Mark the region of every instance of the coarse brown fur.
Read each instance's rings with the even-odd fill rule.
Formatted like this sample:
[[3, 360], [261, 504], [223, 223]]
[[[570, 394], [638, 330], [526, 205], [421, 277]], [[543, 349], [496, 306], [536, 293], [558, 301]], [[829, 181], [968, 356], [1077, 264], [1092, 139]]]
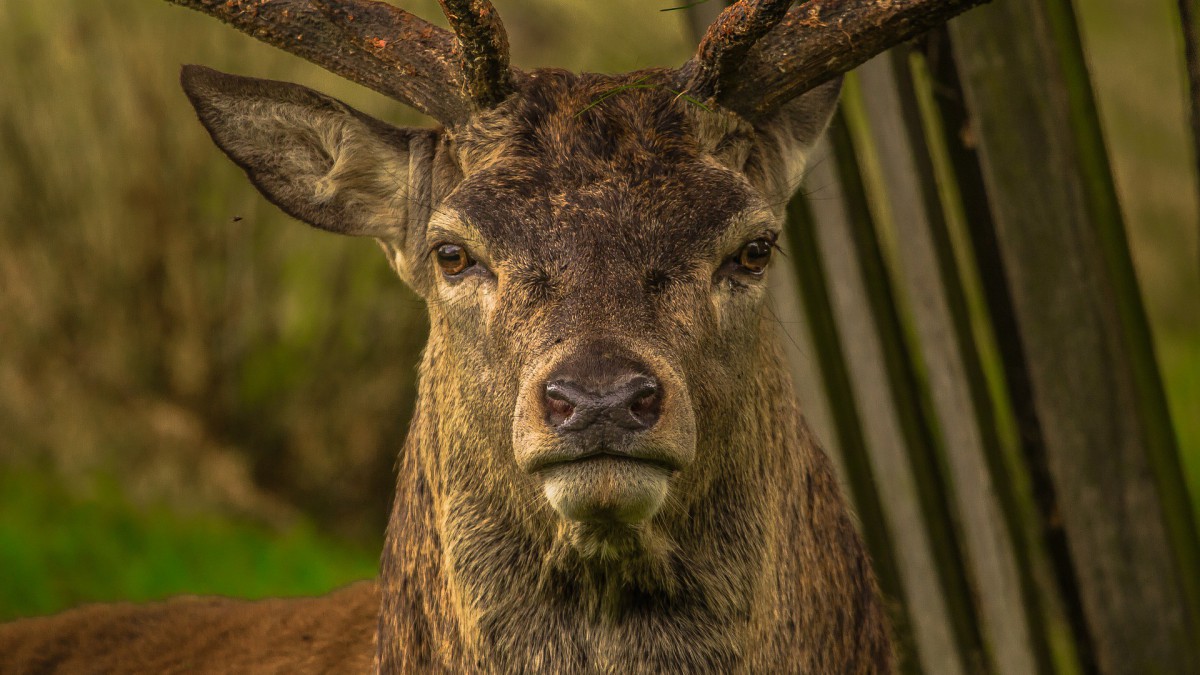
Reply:
[[[867, 557], [830, 467], [800, 416], [767, 306], [765, 278], [736, 263], [746, 242], [775, 240], [783, 210], [836, 100], [837, 85], [821, 87], [755, 124], [676, 95], [666, 70], [607, 76], [541, 70], [519, 78], [516, 95], [457, 129], [395, 130], [302, 87], [187, 69], [183, 81], [204, 125], [268, 198], [290, 213], [325, 230], [376, 237], [398, 273], [427, 300], [432, 328], [421, 368], [418, 406], [400, 462], [396, 496], [382, 561], [378, 606], [356, 602], [363, 615], [320, 609], [325, 645], [360, 641], [355, 663], [389, 673], [887, 673], [894, 669], [888, 627]], [[661, 384], [662, 411], [657, 423], [630, 442], [671, 458], [671, 473], [603, 458], [556, 485], [536, 461], [567, 443], [546, 421], [543, 405], [548, 374], [568, 368], [589, 378], [617, 362], [634, 363]], [[194, 659], [229, 659], [214, 637], [239, 615], [277, 624], [269, 614], [337, 607], [338, 595], [301, 604], [215, 605], [207, 652], [189, 651]], [[54, 635], [45, 648], [78, 638], [80, 654], [101, 644], [72, 613], [0, 630], [0, 642], [24, 631]], [[625, 476], [659, 500], [630, 520], [573, 517], [577, 503], [621, 503]], [[141, 610], [84, 610], [118, 628], [188, 613], [188, 602]], [[284, 629], [274, 640], [296, 648], [264, 668], [307, 670], [315, 654]], [[469, 251], [474, 264], [454, 275], [439, 269], [435, 251], [448, 242]], [[360, 625], [379, 611], [374, 647]], [[241, 632], [270, 643], [251, 620]]]
[[265, 600], [252, 602], [200, 597], [176, 598], [167, 602], [137, 605], [128, 603], [85, 606], [56, 615], [13, 622], [0, 627], [0, 674], [17, 675], [52, 673], [115, 674], [119, 673], [196, 674], [254, 673], [287, 675], [302, 673], [367, 672], [371, 663], [370, 646], [374, 635], [379, 597], [376, 582], [361, 582], [318, 598]]

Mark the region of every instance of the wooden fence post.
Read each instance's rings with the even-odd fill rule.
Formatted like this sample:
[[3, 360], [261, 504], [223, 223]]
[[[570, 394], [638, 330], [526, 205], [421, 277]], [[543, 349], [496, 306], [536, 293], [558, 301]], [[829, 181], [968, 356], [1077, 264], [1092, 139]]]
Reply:
[[1063, 522], [1071, 565], [1078, 578], [1081, 603], [1099, 670], [1106, 673], [1200, 672], [1200, 549], [1138, 291], [1071, 8], [1067, 0], [1006, 0], [968, 14], [950, 25], [994, 217], [997, 240], [1011, 290], [1019, 339], [1026, 355], [1032, 402], [1044, 438], [1046, 463], [1059, 512], [1040, 515]]
[[[827, 279], [829, 317], [810, 316], [810, 322], [826, 321], [833, 330], [844, 362], [830, 367], [825, 384], [836, 407], [832, 415], [861, 424], [861, 458], [849, 456], [855, 445], [843, 444], [851, 489], [863, 519], [864, 531], [880, 527], [887, 551], [872, 550], [882, 579], [893, 573], [908, 616], [896, 629], [917, 653], [902, 653], [906, 667], [941, 674], [991, 672], [982, 662], [983, 657], [967, 592], [947, 559], [958, 555], [950, 523], [935, 503], [941, 495], [940, 483], [920, 457], [920, 445], [928, 451], [929, 439], [905, 375], [907, 364], [886, 287], [887, 283], [849, 132], [840, 114], [831, 131], [831, 149], [821, 150], [806, 182], [813, 194], [806, 201], [812, 213], [811, 223], [789, 223], [790, 241], [804, 241], [821, 260]], [[873, 522], [873, 513], [863, 513], [863, 503], [877, 502], [880, 522]], [[813, 228], [806, 241], [795, 234], [797, 226]], [[841, 383], [831, 377], [840, 371], [846, 380]], [[801, 206], [792, 206], [793, 218]], [[817, 307], [809, 300], [809, 312]]]
[[921, 363], [943, 451], [942, 460], [947, 468], [945, 489], [954, 503], [961, 522], [962, 552], [978, 610], [985, 645], [998, 673], [1047, 673], [1051, 668], [1033, 599], [1036, 589], [1031, 577], [1030, 562], [1018, 544], [1019, 514], [1007, 507], [1005, 473], [995, 469], [1001, 465], [998, 435], [985, 380], [971, 329], [960, 273], [953, 252], [930, 149], [914, 91], [907, 48], [897, 48], [859, 68], [865, 118], [876, 151], [881, 192], [886, 195], [895, 247], [894, 277], [906, 300], [917, 353], [912, 356]]

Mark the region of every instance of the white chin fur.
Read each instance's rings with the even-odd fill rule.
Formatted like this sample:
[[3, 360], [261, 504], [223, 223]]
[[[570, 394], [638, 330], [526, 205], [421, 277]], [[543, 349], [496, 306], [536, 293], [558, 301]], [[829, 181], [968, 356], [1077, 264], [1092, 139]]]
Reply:
[[666, 470], [646, 463], [607, 457], [597, 457], [558, 466], [548, 470], [543, 479], [543, 491], [548, 501], [557, 512], [568, 520], [589, 523], [636, 524], [648, 520], [660, 509], [666, 497], [670, 475]]

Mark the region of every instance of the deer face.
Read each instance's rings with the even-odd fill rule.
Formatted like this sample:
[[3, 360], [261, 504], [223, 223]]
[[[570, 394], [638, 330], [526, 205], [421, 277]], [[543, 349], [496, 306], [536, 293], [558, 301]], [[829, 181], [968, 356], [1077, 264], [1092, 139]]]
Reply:
[[432, 327], [420, 405], [434, 407], [443, 448], [433, 460], [450, 485], [467, 486], [542, 530], [564, 533], [584, 554], [613, 555], [641, 547], [658, 526], [681, 516], [723, 469], [753, 449], [728, 442], [755, 391], [755, 372], [764, 365], [766, 274], [778, 237], [781, 211], [835, 103], [838, 85], [822, 86], [752, 125], [733, 113], [698, 103], [673, 91], [673, 71], [649, 71], [614, 77], [540, 70], [517, 79], [513, 95], [450, 130], [403, 130], [390, 127], [303, 87], [225, 75], [189, 66], [183, 84], [214, 139], [283, 210], [322, 229], [377, 238], [396, 271], [428, 301]]
[[[608, 532], [644, 523], [658, 512], [673, 489], [703, 483], [715, 464], [697, 444], [698, 423], [739, 407], [728, 400], [752, 374], [765, 294], [765, 274], [780, 227], [771, 198], [742, 172], [749, 131], [659, 89], [627, 91], [590, 104], [641, 75], [616, 79], [545, 72], [533, 78], [525, 94], [459, 136], [460, 164], [470, 171], [431, 218], [422, 247], [405, 255], [429, 297], [435, 327], [452, 346], [445, 354], [480, 383], [487, 415], [512, 421], [497, 470], [510, 472], [515, 482], [529, 481], [557, 514], [582, 532]], [[724, 120], [721, 139], [704, 137]], [[714, 140], [727, 142], [722, 155], [710, 150]]]

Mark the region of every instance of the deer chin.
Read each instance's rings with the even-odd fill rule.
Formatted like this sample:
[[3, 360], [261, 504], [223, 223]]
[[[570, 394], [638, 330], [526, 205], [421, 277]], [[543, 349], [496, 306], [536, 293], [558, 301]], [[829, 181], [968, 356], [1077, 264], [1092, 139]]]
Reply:
[[611, 454], [600, 452], [580, 459], [552, 464], [540, 470], [544, 495], [553, 508], [566, 520], [599, 527], [587, 528], [599, 532], [610, 530], [617, 532], [624, 526], [633, 526], [649, 520], [661, 507], [667, 495], [674, 467], [662, 462], [632, 457], [624, 454]]

